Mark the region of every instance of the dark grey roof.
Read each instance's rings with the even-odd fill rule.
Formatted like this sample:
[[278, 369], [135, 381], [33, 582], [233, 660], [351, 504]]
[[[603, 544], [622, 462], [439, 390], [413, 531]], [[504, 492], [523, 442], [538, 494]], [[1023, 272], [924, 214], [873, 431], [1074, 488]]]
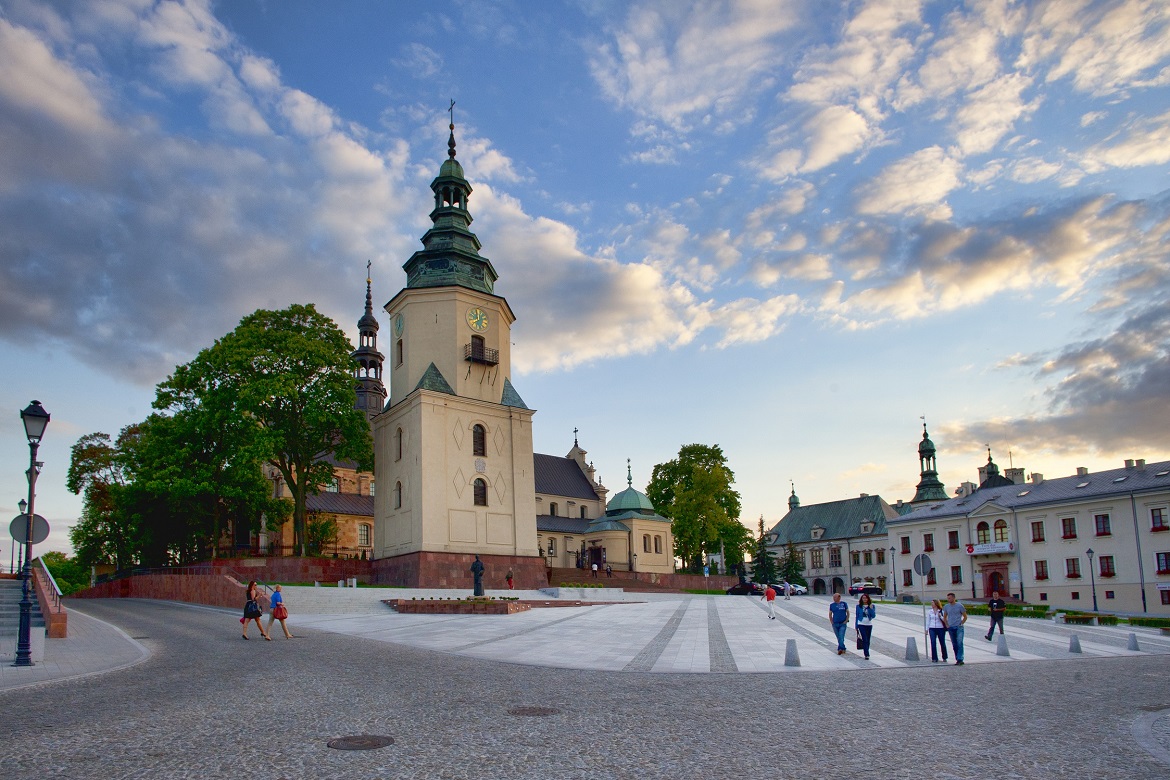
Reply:
[[534, 453], [534, 466], [535, 490], [537, 494], [543, 494], [595, 500], [599, 498], [588, 478], [582, 471], [576, 460], [570, 458]]
[[501, 405], [507, 406], [515, 408], [529, 409], [519, 395], [508, 378], [505, 377], [501, 401]]
[[344, 493], [338, 493], [324, 492], [316, 495], [307, 495], [306, 500], [306, 506], [308, 510], [326, 513], [374, 517], [374, 500], [373, 496]]
[[536, 519], [538, 531], [549, 533], [557, 533], [584, 534], [588, 532], [589, 520], [582, 518], [575, 518], [545, 515], [537, 515]]
[[929, 507], [922, 508], [896, 519], [891, 525], [920, 521], [930, 518], [965, 516], [990, 502], [1007, 510], [1051, 504], [1063, 504], [1074, 501], [1168, 489], [1170, 485], [1170, 460], [1145, 465], [1144, 469], [1127, 467], [1100, 472], [1045, 480], [1039, 484], [1029, 483], [979, 489], [967, 496], [957, 497]]
[[776, 537], [775, 545], [813, 541], [812, 528], [817, 525], [824, 529], [821, 541], [861, 537], [861, 523], [865, 520], [872, 520], [875, 524], [871, 532], [864, 536], [883, 536], [886, 532], [886, 521], [898, 517], [897, 512], [877, 494], [857, 498], [797, 507], [784, 516], [771, 531]]
[[450, 395], [456, 395], [455, 391], [450, 386], [434, 363], [431, 362], [416, 386], [415, 390], [424, 389], [436, 392], [441, 392]]

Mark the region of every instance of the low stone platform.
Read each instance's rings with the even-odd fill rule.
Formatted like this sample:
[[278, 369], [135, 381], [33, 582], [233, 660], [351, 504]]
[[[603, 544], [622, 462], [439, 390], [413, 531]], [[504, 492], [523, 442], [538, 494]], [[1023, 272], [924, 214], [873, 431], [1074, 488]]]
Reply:
[[461, 599], [457, 600], [407, 599], [384, 600], [384, 602], [400, 614], [441, 614], [446, 615], [461, 614], [474, 614], [497, 615], [514, 614], [529, 610], [531, 606], [518, 600]]

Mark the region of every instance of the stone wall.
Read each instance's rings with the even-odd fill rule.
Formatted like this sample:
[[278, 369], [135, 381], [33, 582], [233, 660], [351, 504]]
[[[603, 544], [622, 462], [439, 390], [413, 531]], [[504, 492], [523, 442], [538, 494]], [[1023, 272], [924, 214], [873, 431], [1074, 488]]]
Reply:
[[[246, 600], [245, 591], [246, 585], [225, 574], [143, 574], [102, 583], [75, 593], [69, 598], [142, 598], [177, 601], [229, 608], [237, 608], [242, 612]], [[268, 609], [268, 599], [263, 595], [260, 600], [264, 608]]]
[[[471, 554], [419, 552], [373, 561], [374, 584], [416, 588], [453, 588], [472, 590], [475, 581], [470, 571], [475, 556]], [[514, 556], [480, 555], [485, 568], [483, 581], [484, 589], [507, 589], [506, 574], [510, 568], [514, 575], [514, 587], [518, 589], [536, 589], [548, 587], [548, 580], [543, 559], [533, 556]]]
[[337, 559], [321, 557], [275, 557], [264, 557], [217, 559], [205, 562], [201, 567], [211, 566], [244, 582], [254, 579], [265, 584], [310, 584], [314, 582], [333, 583], [343, 579], [356, 578], [359, 582], [371, 583], [373, 574], [372, 561], [356, 559]]
[[637, 572], [633, 573], [623, 573], [622, 577], [631, 577], [641, 581], [667, 588], [679, 590], [689, 589], [694, 590], [708, 589], [713, 590], [724, 590], [739, 582], [738, 576], [732, 575], [712, 575], [708, 577], [692, 574], [662, 574], [650, 572]]

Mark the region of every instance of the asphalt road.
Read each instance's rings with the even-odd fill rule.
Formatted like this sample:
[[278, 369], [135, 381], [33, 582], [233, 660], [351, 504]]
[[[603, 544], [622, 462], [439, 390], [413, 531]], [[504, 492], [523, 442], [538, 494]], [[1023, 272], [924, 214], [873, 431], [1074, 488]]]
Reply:
[[[89, 601], [73, 607], [119, 626], [154, 652], [148, 661], [123, 671], [0, 693], [0, 759], [8, 777], [53, 778], [477, 778], [508, 780], [527, 778], [957, 778], [1121, 777], [1166, 779], [1170, 770], [1135, 740], [1135, 723], [1156, 737], [1170, 726], [1170, 655], [794, 674], [655, 674], [584, 671], [490, 662], [307, 629], [295, 640], [241, 640], [237, 613], [144, 601]], [[391, 736], [393, 744], [374, 750], [332, 750], [329, 740], [356, 735]]]

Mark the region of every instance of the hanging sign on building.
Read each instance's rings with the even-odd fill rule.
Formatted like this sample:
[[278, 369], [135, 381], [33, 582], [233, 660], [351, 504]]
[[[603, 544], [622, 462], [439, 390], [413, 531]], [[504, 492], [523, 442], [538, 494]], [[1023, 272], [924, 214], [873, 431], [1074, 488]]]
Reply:
[[969, 555], [976, 555], [1002, 553], [1010, 553], [1014, 551], [1014, 543], [1010, 542], [993, 542], [995, 543], [971, 544], [967, 545], [966, 550]]

